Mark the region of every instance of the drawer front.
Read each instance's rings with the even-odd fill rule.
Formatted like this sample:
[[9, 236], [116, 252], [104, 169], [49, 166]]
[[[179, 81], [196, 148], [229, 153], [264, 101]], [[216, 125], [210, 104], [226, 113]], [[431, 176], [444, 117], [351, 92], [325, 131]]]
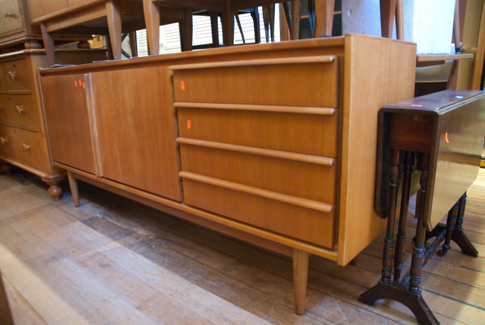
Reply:
[[273, 152], [267, 152], [263, 151], [254, 153], [242, 152], [245, 148], [235, 146], [229, 150], [218, 148], [212, 148], [205, 146], [181, 143], [180, 147], [181, 155], [181, 167], [183, 171], [270, 191], [325, 203], [334, 204], [335, 196], [336, 160], [331, 159], [324, 161], [326, 164], [304, 161], [305, 156], [298, 157], [270, 156]]
[[298, 106], [321, 107], [338, 107], [338, 58], [334, 56], [325, 56], [323, 57], [309, 57], [285, 59], [277, 59], [225, 62], [220, 63], [173, 67], [174, 92], [175, 102], [224, 103]]
[[14, 156], [13, 143], [15, 143], [15, 134], [13, 131], [14, 129], [6, 126], [0, 125], [0, 154], [7, 156], [5, 157], [13, 158]]
[[0, 6], [1, 10], [0, 15], [1, 15], [0, 20], [0, 35], [5, 36], [23, 29], [24, 25], [22, 14], [19, 7], [19, 0], [0, 0]]
[[189, 205], [226, 217], [280, 234], [328, 248], [333, 250], [334, 242], [334, 210], [328, 213], [262, 197], [188, 179], [184, 179], [184, 202]]
[[13, 159], [20, 161], [34, 168], [42, 170], [44, 166], [44, 159], [42, 154], [42, 150], [40, 146], [39, 136], [37, 132], [23, 130], [6, 126], [0, 126], [0, 142], [2, 142], [1, 137], [7, 137], [6, 150], [6, 155]]
[[179, 132], [181, 137], [271, 149], [329, 157], [337, 157], [337, 110], [331, 115], [308, 114], [273, 112], [238, 110], [177, 107], [178, 114]]
[[5, 88], [7, 90], [31, 90], [31, 79], [30, 70], [28, 66], [28, 62], [25, 58], [20, 60], [10, 61], [3, 63], [4, 77], [6, 81]]
[[31, 130], [38, 131], [39, 127], [39, 114], [34, 96], [32, 95], [0, 95], [0, 123], [6, 124], [19, 127], [26, 128]]

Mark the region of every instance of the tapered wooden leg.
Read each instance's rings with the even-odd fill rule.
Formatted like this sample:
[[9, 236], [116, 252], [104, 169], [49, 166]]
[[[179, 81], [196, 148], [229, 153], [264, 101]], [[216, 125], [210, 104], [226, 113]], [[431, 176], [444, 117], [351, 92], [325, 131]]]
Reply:
[[192, 13], [192, 8], [185, 8], [184, 11], [184, 17], [183, 21], [179, 23], [181, 40], [181, 45], [182, 51], [191, 51], [192, 49], [193, 30]]
[[53, 39], [51, 34], [47, 32], [47, 28], [45, 23], [42, 23], [41, 26], [42, 37], [43, 39], [46, 56], [48, 67], [52, 66], [55, 64], [54, 43]]
[[334, 12], [335, 0], [315, 0], [315, 26], [313, 36], [315, 38], [328, 36], [332, 36], [332, 32]]
[[396, 12], [396, 7], [397, 3], [396, 0], [380, 0], [380, 9], [381, 27], [381, 31], [382, 37], [392, 38], [393, 27], [394, 23], [394, 19]]
[[148, 46], [150, 55], [154, 55], [159, 54], [159, 41], [160, 11], [160, 5], [152, 0], [143, 0], [143, 5], [147, 38]]
[[131, 52], [132, 57], [136, 57], [138, 56], [137, 45], [137, 40], [136, 31], [133, 31], [129, 33], [130, 46]]
[[290, 34], [291, 40], [295, 40], [299, 39], [299, 30], [300, 20], [301, 6], [300, 0], [296, 0], [291, 2], [291, 29]]
[[58, 201], [62, 196], [62, 188], [57, 185], [60, 181], [64, 179], [64, 176], [53, 176], [55, 177], [45, 178], [41, 178], [43, 182], [44, 182], [50, 186], [48, 190], [48, 193], [54, 201]]
[[67, 174], [70, 187], [71, 193], [75, 207], [77, 207], [80, 205], [80, 201], [79, 196], [77, 179], [73, 176], [72, 172], [68, 171]]
[[305, 305], [306, 295], [308, 276], [309, 260], [310, 254], [304, 251], [294, 249], [293, 254], [293, 278], [294, 284], [295, 306], [295, 310], [297, 314], [302, 314], [305, 310]]
[[241, 23], [239, 18], [239, 14], [237, 12], [235, 15], [236, 22], [238, 26], [241, 36], [243, 44], [246, 44], [244, 35]]
[[226, 0], [226, 3], [223, 12], [221, 13], [221, 17], [223, 33], [223, 41], [225, 46], [232, 46], [234, 43], [234, 13], [230, 8], [230, 1]]
[[211, 23], [211, 29], [212, 35], [213, 47], [219, 47], [220, 45], [219, 39], [218, 20], [218, 13], [216, 12], [210, 11], [212, 12], [209, 12]]
[[108, 25], [111, 47], [114, 59], [121, 59], [121, 11], [120, 4], [119, 0], [107, 0], [106, 5]]
[[261, 43], [260, 26], [259, 16], [259, 12], [258, 7], [255, 7], [251, 14], [253, 21], [255, 36], [255, 43]]
[[404, 4], [403, 0], [397, 0], [396, 9], [396, 31], [397, 39], [400, 40], [404, 40], [404, 24], [403, 19], [404, 13], [403, 15], [404, 10], [403, 8]]

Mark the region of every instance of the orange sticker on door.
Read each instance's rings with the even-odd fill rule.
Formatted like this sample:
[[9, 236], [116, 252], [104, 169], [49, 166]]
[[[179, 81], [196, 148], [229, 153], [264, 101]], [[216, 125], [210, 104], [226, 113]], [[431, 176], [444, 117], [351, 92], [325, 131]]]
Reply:
[[187, 129], [191, 129], [191, 121], [189, 120], [187, 120]]
[[181, 81], [181, 90], [185, 90], [185, 85], [184, 81]]

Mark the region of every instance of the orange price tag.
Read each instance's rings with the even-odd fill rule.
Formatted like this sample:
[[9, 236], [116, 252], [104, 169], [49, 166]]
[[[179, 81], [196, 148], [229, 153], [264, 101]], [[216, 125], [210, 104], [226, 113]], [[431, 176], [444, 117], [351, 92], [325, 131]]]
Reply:
[[187, 128], [190, 129], [191, 129], [191, 121], [189, 120], [187, 120]]
[[181, 81], [181, 90], [185, 90], [185, 85], [184, 81]]

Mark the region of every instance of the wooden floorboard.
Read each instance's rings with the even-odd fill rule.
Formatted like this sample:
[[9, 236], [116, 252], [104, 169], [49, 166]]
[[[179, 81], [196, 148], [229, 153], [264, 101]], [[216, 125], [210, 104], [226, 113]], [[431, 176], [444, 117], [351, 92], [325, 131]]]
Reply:
[[[15, 321], [19, 324], [417, 324], [416, 320], [407, 308], [395, 302], [382, 300], [370, 307], [356, 300], [360, 294], [375, 284], [380, 279], [383, 233], [361, 253], [357, 264], [340, 267], [335, 262], [311, 256], [306, 311], [302, 316], [294, 314], [291, 259], [283, 256], [164, 214], [143, 205], [80, 182], [81, 206], [74, 208], [67, 183], [60, 183], [66, 193], [60, 201], [52, 202], [46, 191], [47, 186], [36, 177], [17, 168], [9, 175], [0, 175], [0, 268]], [[468, 192], [464, 229], [481, 254], [477, 259], [463, 255], [455, 244], [445, 257], [433, 256], [424, 270], [421, 284], [424, 298], [442, 324], [484, 324], [485, 313], [485, 170], [482, 169], [477, 180]], [[415, 219], [409, 216], [405, 266], [409, 268]]]

